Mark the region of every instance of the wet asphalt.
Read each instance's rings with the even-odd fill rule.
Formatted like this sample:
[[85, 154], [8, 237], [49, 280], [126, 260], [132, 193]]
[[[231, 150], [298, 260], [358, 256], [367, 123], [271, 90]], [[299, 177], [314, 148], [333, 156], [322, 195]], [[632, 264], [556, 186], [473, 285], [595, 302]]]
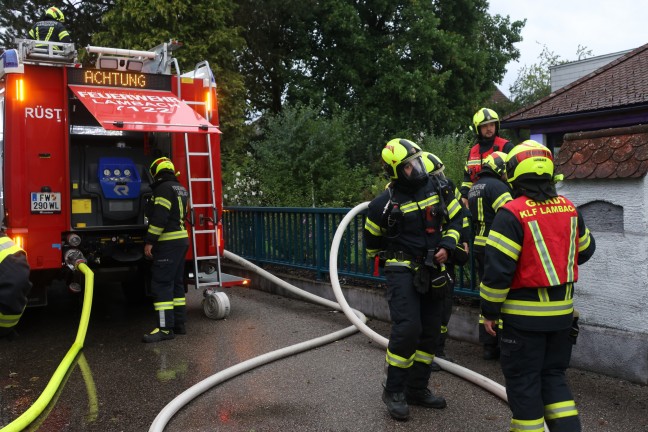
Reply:
[[[142, 334], [154, 327], [151, 304], [131, 304], [123, 298], [119, 286], [98, 281], [84, 350], [53, 403], [27, 430], [56, 431], [147, 431], [158, 413], [177, 395], [198, 382], [218, 372], [259, 355], [336, 331], [349, 325], [344, 315], [320, 306], [248, 288], [232, 288], [225, 291], [230, 300], [231, 312], [227, 319], [215, 321], [205, 317], [201, 307], [202, 293], [193, 290], [187, 295], [188, 313], [187, 335], [156, 344], [140, 343]], [[442, 411], [412, 406], [409, 422], [396, 422], [389, 417], [380, 398], [385, 350], [359, 332], [342, 340], [259, 367], [211, 388], [178, 412], [167, 425], [165, 431], [404, 431], [492, 432], [508, 430], [510, 411], [505, 403], [481, 389], [446, 372], [433, 373], [430, 389], [448, 399], [448, 407]], [[62, 287], [51, 296], [49, 307], [27, 310], [19, 326], [20, 337], [11, 342], [0, 341], [0, 429], [22, 414], [37, 399], [74, 340], [81, 311], [81, 296], [70, 296]], [[585, 431], [648, 431], [648, 388], [612, 378], [572, 369], [569, 376]], [[446, 351], [458, 363], [501, 383], [503, 379], [497, 363], [480, 359], [480, 346], [450, 340]], [[369, 325], [382, 335], [389, 335], [388, 323], [370, 320]]]

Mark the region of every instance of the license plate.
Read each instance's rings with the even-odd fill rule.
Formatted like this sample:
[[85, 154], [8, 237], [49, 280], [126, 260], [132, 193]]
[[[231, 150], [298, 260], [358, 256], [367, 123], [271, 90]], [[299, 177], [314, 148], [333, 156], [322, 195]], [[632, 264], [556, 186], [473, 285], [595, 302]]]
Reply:
[[61, 212], [61, 193], [31, 192], [31, 213], [50, 213]]

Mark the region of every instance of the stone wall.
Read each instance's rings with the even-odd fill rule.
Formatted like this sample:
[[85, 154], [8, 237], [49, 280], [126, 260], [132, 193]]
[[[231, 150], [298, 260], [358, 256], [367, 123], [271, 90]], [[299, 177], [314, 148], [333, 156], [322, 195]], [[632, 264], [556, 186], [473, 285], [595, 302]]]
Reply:
[[628, 179], [572, 180], [561, 182], [558, 186], [558, 192], [571, 200], [579, 208], [596, 242], [596, 252], [588, 262], [579, 267], [579, 280], [575, 287], [574, 303], [581, 316], [583, 328], [579, 342], [574, 351], [573, 364], [590, 370], [647, 384], [648, 378], [648, 191], [645, 177]]

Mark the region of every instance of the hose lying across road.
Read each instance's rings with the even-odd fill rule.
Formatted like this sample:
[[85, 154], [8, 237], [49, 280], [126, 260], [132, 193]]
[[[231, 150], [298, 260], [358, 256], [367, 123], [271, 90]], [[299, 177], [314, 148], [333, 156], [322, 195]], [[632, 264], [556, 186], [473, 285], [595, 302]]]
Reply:
[[[343, 330], [328, 335], [271, 352], [248, 360], [217, 373], [194, 385], [175, 398], [161, 410], [150, 427], [148, 432], [162, 432], [169, 421], [180, 409], [204, 392], [213, 387], [244, 372], [279, 359], [329, 343], [350, 335], [359, 330], [386, 349], [388, 340], [371, 329], [366, 324], [366, 317], [360, 312], [351, 308], [346, 301], [339, 283], [337, 268], [337, 259], [340, 242], [351, 220], [369, 206], [366, 201], [353, 208], [343, 219], [338, 227], [332, 243], [330, 257], [330, 277], [333, 289], [338, 303], [333, 302], [296, 287], [284, 281], [246, 260], [228, 251], [224, 251], [224, 257], [262, 276], [292, 293], [312, 302], [331, 308], [343, 311], [347, 317], [354, 325]], [[445, 370], [471, 382], [485, 389], [506, 401], [505, 387], [473, 371], [442, 359], [434, 360]]]

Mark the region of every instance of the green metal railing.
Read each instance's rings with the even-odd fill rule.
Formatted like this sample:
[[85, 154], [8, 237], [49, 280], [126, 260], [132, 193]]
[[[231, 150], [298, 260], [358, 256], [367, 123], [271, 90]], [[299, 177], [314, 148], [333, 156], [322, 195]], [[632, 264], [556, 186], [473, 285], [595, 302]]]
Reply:
[[[346, 208], [298, 208], [276, 207], [225, 207], [223, 222], [226, 249], [257, 264], [272, 264], [314, 271], [318, 280], [322, 280], [329, 273], [329, 259], [331, 242], [338, 226], [350, 209]], [[363, 235], [365, 216], [363, 212], [351, 221], [340, 244], [338, 256], [338, 274], [346, 277], [384, 282], [381, 272], [377, 277], [374, 272], [374, 261], [366, 256]], [[472, 255], [470, 262], [456, 271], [455, 293], [478, 297]]]

